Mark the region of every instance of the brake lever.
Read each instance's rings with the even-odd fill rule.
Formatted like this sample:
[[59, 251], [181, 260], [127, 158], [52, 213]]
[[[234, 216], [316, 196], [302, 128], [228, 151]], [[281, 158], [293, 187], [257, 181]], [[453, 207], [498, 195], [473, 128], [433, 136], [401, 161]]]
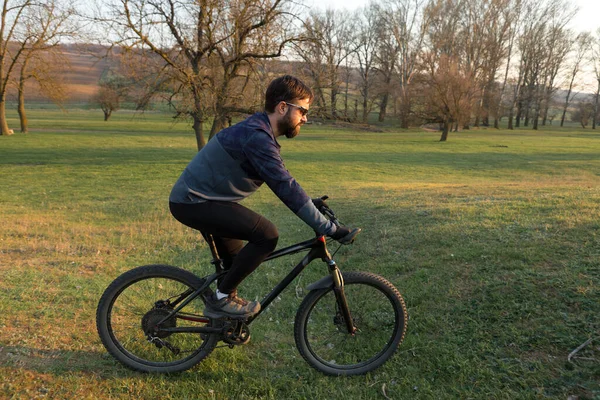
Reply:
[[334, 213], [331, 209], [326, 209], [324, 213], [329, 219], [332, 223], [338, 227], [340, 226], [340, 223], [336, 217]]

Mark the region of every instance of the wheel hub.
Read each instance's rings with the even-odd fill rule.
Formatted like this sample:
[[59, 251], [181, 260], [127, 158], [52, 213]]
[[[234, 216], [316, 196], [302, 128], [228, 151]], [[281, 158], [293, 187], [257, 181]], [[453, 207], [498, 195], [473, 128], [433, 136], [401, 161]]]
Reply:
[[[170, 309], [155, 309], [157, 308], [151, 310], [144, 315], [142, 319], [141, 326], [143, 331], [146, 335], [150, 335], [154, 337], [165, 338], [172, 334], [169, 332], [159, 331], [159, 324], [161, 320], [168, 316], [171, 311]], [[160, 325], [160, 328], [171, 328], [176, 327], [176, 318], [171, 318]]]

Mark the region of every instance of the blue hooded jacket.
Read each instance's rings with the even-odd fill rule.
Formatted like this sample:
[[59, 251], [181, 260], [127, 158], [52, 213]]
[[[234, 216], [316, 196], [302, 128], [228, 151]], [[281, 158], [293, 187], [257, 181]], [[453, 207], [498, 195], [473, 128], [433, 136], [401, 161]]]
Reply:
[[317, 210], [310, 198], [285, 167], [280, 154], [280, 146], [274, 136], [268, 117], [266, 113], [256, 113], [245, 120], [221, 131], [202, 148], [187, 166], [173, 188], [169, 197], [170, 202], [191, 204], [210, 200], [238, 202], [255, 192], [264, 182], [287, 207], [319, 234], [332, 235], [337, 228]]

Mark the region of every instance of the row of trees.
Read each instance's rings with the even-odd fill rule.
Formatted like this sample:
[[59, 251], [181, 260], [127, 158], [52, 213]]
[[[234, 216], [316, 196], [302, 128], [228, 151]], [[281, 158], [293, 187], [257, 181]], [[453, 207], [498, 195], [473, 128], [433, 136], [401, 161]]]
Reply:
[[[600, 30], [594, 35], [588, 32], [578, 34], [567, 28], [577, 10], [565, 0], [392, 0], [372, 4], [351, 14], [335, 11], [311, 13], [305, 29], [306, 40], [295, 47], [317, 89], [316, 105], [323, 114], [332, 118], [339, 118], [337, 97], [343, 90], [346, 100], [352, 71], [358, 71], [358, 90], [362, 107], [362, 120], [366, 122], [368, 113], [377, 105], [380, 122], [385, 118], [391, 99], [398, 109], [402, 128], [416, 120], [442, 123], [444, 141], [450, 129], [483, 124], [498, 127], [500, 118], [507, 117], [509, 130], [522, 125], [537, 128], [556, 116], [548, 114], [559, 89], [564, 87], [567, 93], [562, 106], [561, 127], [585, 66], [591, 66], [597, 86], [595, 91], [593, 116], [598, 114], [598, 96], [600, 89]], [[347, 106], [345, 102], [342, 115], [348, 117]]]
[[[235, 113], [248, 113], [261, 109], [265, 87], [274, 75], [284, 73], [298, 74], [313, 86], [316, 95], [311, 112], [323, 118], [366, 122], [369, 114], [376, 111], [381, 122], [392, 112], [397, 115], [402, 127], [425, 122], [439, 123], [443, 127], [442, 140], [446, 140], [449, 130], [484, 124], [498, 127], [500, 118], [507, 117], [509, 128], [531, 125], [534, 130], [557, 117], [551, 110], [559, 88], [565, 88], [561, 126], [587, 66], [597, 83], [591, 116], [595, 128], [600, 88], [600, 32], [575, 34], [568, 26], [576, 11], [567, 0], [380, 0], [353, 12], [335, 10], [309, 11], [291, 0], [104, 0], [95, 13], [81, 13], [75, 21], [73, 7], [58, 6], [58, 0], [4, 0], [6, 14], [13, 25], [12, 31], [0, 26], [0, 49], [21, 49], [4, 58], [0, 70], [0, 78], [16, 75], [1, 68], [29, 67], [25, 56], [37, 47], [46, 49], [72, 35], [76, 21], [89, 21], [120, 66], [102, 79], [98, 100], [104, 100], [105, 119], [126, 94], [142, 109], [158, 99], [167, 100], [177, 116], [191, 119], [199, 148], [206, 143], [203, 123], [212, 120], [209, 138], [227, 124]], [[38, 32], [41, 24], [17, 24], [25, 15], [33, 21], [45, 14], [52, 28], [45, 33]], [[3, 112], [6, 81], [0, 82], [0, 127], [3, 134], [8, 131]]]

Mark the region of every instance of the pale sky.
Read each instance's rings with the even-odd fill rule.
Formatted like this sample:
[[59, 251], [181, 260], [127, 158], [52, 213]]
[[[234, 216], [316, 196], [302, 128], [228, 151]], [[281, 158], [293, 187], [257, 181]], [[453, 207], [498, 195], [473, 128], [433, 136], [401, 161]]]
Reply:
[[[600, 0], [571, 0], [579, 7], [579, 11], [573, 22], [572, 27], [577, 31], [582, 31], [586, 30], [594, 32], [596, 29], [600, 28]], [[309, 0], [305, 2], [311, 4], [315, 7], [327, 8], [354, 9], [367, 4], [368, 0]]]

